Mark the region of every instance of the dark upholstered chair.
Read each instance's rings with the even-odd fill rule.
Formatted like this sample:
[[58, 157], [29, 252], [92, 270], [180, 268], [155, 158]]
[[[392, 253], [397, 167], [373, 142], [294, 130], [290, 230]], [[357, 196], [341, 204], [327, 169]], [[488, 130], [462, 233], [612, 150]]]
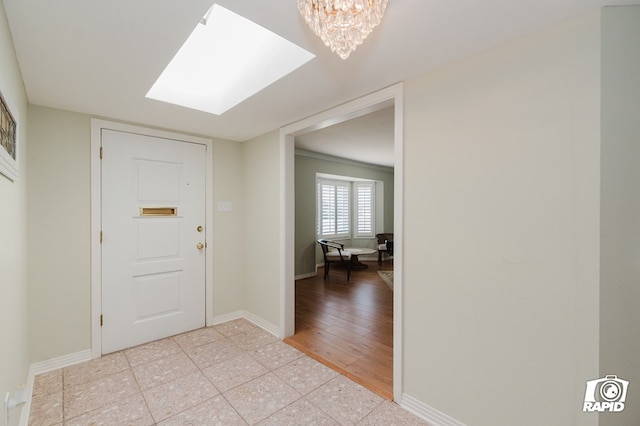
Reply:
[[393, 233], [381, 233], [376, 235], [378, 245], [377, 250], [378, 248], [378, 261], [379, 265], [382, 265], [383, 257], [383, 252], [391, 256], [393, 255]]
[[351, 252], [344, 250], [344, 245], [333, 241], [323, 239], [319, 239], [317, 242], [322, 248], [324, 260], [324, 280], [328, 279], [330, 266], [333, 265], [343, 267], [347, 270], [347, 280], [350, 280], [351, 266]]

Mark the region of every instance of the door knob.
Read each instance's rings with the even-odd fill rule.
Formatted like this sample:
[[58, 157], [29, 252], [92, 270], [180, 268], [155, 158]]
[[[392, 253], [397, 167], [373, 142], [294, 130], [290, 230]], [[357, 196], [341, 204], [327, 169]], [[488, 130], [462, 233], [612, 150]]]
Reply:
[[198, 247], [196, 248], [200, 250], [203, 249], [205, 247], [203, 243], [199, 242], [200, 243], [197, 243], [196, 247]]

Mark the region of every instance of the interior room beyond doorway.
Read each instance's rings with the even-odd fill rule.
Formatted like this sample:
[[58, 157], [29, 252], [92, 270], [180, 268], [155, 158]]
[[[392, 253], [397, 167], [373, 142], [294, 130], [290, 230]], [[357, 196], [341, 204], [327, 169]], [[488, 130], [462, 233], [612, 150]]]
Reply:
[[296, 334], [284, 341], [387, 399], [393, 400], [393, 280], [390, 285], [384, 281], [378, 271], [393, 271], [392, 261], [384, 261], [380, 267], [376, 261], [366, 261], [367, 269], [359, 270], [352, 273], [348, 282], [345, 270], [331, 270], [328, 280], [323, 279], [323, 269], [319, 269], [317, 276], [296, 281]]

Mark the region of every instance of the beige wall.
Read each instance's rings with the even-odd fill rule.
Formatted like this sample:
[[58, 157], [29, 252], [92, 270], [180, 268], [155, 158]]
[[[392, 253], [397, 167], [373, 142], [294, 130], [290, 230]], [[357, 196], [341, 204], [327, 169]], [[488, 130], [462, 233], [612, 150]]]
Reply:
[[[29, 152], [29, 237], [30, 245], [29, 260], [30, 282], [29, 300], [31, 345], [30, 358], [33, 363], [88, 349], [91, 343], [90, 296], [90, 140], [91, 116], [37, 106], [29, 106], [30, 143], [34, 146]], [[241, 238], [244, 218], [240, 215], [216, 211], [214, 213], [214, 241], [209, 245], [214, 265], [214, 315], [221, 315], [244, 308], [242, 268], [243, 260]], [[232, 201], [237, 212], [242, 212], [243, 196], [242, 146], [238, 143], [215, 139], [213, 153], [213, 175], [214, 208], [218, 201]]]
[[580, 414], [585, 381], [598, 375], [598, 301], [599, 59], [599, 13], [593, 13], [508, 44], [433, 73], [405, 82], [405, 273], [405, 349], [404, 392], [470, 426], [596, 424], [597, 416]]
[[280, 157], [279, 132], [275, 131], [242, 143], [245, 185], [244, 218], [244, 238], [242, 249], [244, 260], [244, 299], [245, 309], [274, 325], [280, 326], [280, 267], [281, 251], [280, 231], [282, 210], [280, 204]]
[[640, 197], [640, 79], [640, 6], [627, 7], [613, 7], [602, 9], [602, 184], [600, 330], [600, 376], [615, 374], [631, 383], [623, 413], [602, 414], [601, 425], [640, 425], [640, 336], [638, 329], [640, 322]]
[[[209, 247], [213, 246], [213, 274], [214, 287], [213, 302], [214, 306], [213, 311], [214, 316], [226, 314], [237, 310], [244, 309], [244, 284], [243, 280], [244, 248], [242, 243], [245, 231], [244, 226], [244, 180], [243, 153], [242, 144], [234, 142], [217, 139], [214, 142], [213, 156], [214, 162], [213, 179], [214, 183], [213, 242]], [[232, 202], [232, 212], [224, 212], [218, 211], [218, 202]]]
[[[27, 217], [27, 188], [28, 178], [27, 155], [27, 139], [28, 131], [27, 100], [2, 2], [0, 2], [0, 92], [18, 125], [17, 144], [18, 170], [19, 176], [14, 183], [0, 174], [0, 370], [0, 394], [3, 400], [7, 391], [15, 391], [19, 385], [26, 384], [29, 363], [28, 342], [28, 320]], [[16, 424], [19, 417], [19, 408], [10, 411], [10, 424]]]
[[31, 147], [29, 154], [29, 255], [30, 285], [29, 292], [31, 361], [40, 361], [85, 350], [90, 348], [90, 287], [90, 116], [29, 105], [29, 136]]

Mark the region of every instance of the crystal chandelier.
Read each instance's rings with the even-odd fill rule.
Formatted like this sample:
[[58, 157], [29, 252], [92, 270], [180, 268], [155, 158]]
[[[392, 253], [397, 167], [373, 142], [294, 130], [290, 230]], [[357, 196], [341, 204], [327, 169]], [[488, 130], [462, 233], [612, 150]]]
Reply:
[[298, 0], [298, 9], [311, 29], [316, 33], [331, 50], [337, 53], [342, 59], [346, 59], [380, 22], [385, 10], [388, 0]]

